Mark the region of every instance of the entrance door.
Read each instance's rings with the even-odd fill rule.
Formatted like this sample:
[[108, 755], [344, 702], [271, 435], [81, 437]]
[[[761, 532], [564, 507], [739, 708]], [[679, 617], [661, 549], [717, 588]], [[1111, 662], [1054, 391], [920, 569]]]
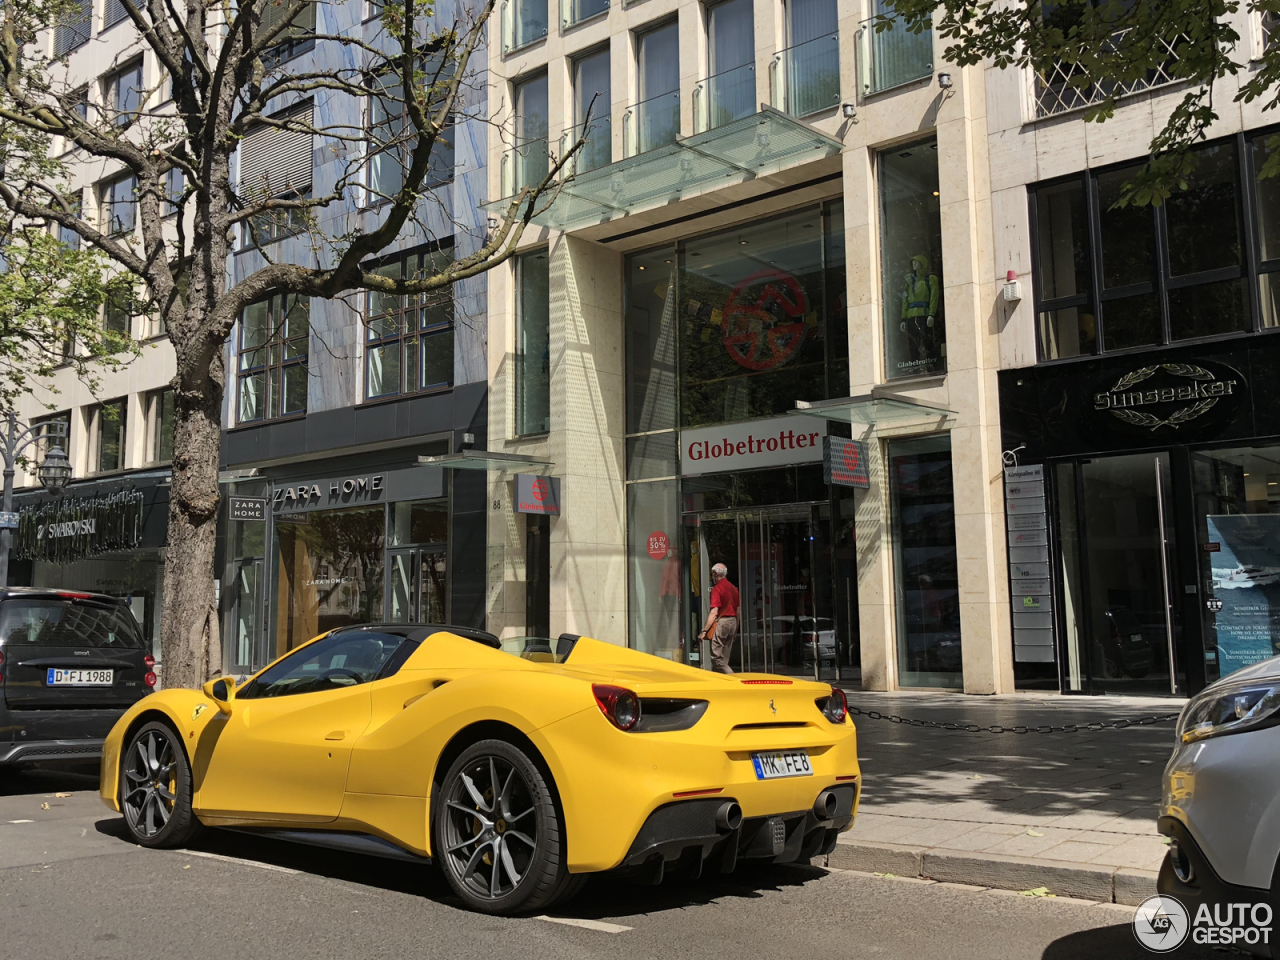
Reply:
[[1061, 524], [1064, 538], [1063, 563], [1067, 687], [1093, 693], [1168, 694], [1185, 691], [1185, 668], [1174, 651], [1180, 648], [1180, 625], [1171, 601], [1176, 556], [1168, 453], [1161, 452], [1101, 458], [1081, 462], [1077, 471], [1059, 470], [1059, 479], [1075, 471], [1075, 490], [1059, 492], [1059, 511], [1074, 509], [1080, 550], [1067, 549], [1068, 522]]
[[[828, 524], [805, 508], [786, 508], [777, 510], [745, 512], [704, 520], [699, 526], [707, 571], [715, 563], [724, 563], [741, 597], [738, 640], [729, 656], [730, 667], [740, 672], [772, 672], [835, 680], [838, 675], [837, 643]], [[709, 573], [703, 596], [710, 590]]]
[[427, 549], [415, 548], [393, 551], [390, 556], [390, 588], [388, 596], [388, 619], [392, 622], [445, 624], [446, 620], [446, 552], [442, 546]]
[[259, 603], [262, 568], [262, 560], [244, 560], [237, 563], [233, 574], [230, 612], [231, 630], [229, 658], [233, 672], [250, 673], [264, 662], [265, 652], [255, 650], [260, 632]]

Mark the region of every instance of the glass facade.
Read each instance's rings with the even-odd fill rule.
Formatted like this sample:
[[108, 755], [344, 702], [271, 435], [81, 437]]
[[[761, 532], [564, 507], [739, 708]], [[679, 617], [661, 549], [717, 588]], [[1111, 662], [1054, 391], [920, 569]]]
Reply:
[[724, 561], [744, 600], [741, 634], [729, 661], [735, 668], [833, 674], [838, 656], [848, 659], [848, 612], [839, 613], [856, 574], [848, 564], [849, 585], [837, 575], [836, 540], [851, 536], [852, 513], [847, 532], [833, 514], [832, 493], [816, 465], [680, 478], [678, 443], [679, 429], [782, 415], [798, 400], [848, 395], [849, 385], [842, 205], [833, 202], [628, 257], [625, 293], [629, 637], [640, 650], [699, 664], [706, 656], [694, 639], [706, 614], [710, 564]]
[[239, 325], [238, 358], [239, 363], [238, 422], [243, 423], [305, 413], [307, 406], [309, 338], [309, 299], [292, 294], [277, 294], [244, 308]]
[[879, 159], [881, 269], [884, 322], [886, 377], [890, 379], [935, 375], [946, 372], [946, 343], [937, 144], [935, 139], [883, 152]]
[[957, 552], [951, 461], [950, 435], [888, 443], [895, 578], [897, 590], [898, 680], [902, 686], [963, 688]]
[[1192, 152], [1184, 186], [1159, 205], [1136, 206], [1125, 201], [1126, 189], [1141, 169], [1141, 164], [1092, 171], [1030, 188], [1034, 216], [1039, 354], [1044, 361], [1241, 333], [1277, 325], [1274, 272], [1279, 268], [1280, 196], [1273, 180], [1260, 175], [1270, 156], [1268, 133], [1250, 141], [1243, 135], [1206, 144]]

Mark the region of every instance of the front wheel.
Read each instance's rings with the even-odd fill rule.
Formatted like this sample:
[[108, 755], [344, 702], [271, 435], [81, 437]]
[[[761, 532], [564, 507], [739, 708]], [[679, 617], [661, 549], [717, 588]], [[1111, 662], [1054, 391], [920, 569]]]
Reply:
[[119, 793], [121, 810], [131, 839], [141, 846], [156, 848], [178, 847], [190, 842], [203, 827], [192, 811], [192, 780], [190, 768], [182, 745], [173, 729], [163, 722], [150, 722], [138, 729], [128, 742], [122, 757]]
[[507, 915], [543, 909], [575, 892], [582, 880], [567, 872], [563, 824], [556, 797], [541, 769], [521, 749], [503, 740], [485, 740], [468, 747], [446, 771], [433, 821], [433, 853], [453, 891], [472, 909], [486, 913]]

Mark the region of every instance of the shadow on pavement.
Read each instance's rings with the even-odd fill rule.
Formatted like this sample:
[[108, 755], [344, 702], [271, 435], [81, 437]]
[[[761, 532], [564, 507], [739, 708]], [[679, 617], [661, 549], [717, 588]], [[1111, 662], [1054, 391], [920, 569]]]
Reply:
[[[730, 876], [706, 876], [696, 881], [669, 879], [660, 886], [640, 885], [623, 878], [604, 875], [593, 877], [578, 896], [554, 911], [555, 915], [587, 919], [614, 919], [703, 905], [726, 898], [755, 899], [765, 892], [800, 886], [825, 876], [828, 871], [806, 865], [743, 865]], [[188, 849], [270, 865], [428, 899], [464, 910], [437, 869], [431, 866], [342, 852], [219, 829], [209, 829]], [[110, 816], [94, 823], [98, 833], [131, 845], [121, 816]]]
[[1176, 950], [1161, 954], [1156, 954], [1140, 945], [1135, 938], [1131, 924], [1121, 924], [1077, 932], [1060, 938], [1049, 945], [1042, 954], [1042, 960], [1148, 960], [1157, 956], [1168, 957], [1174, 960], [1224, 960], [1229, 957], [1246, 955], [1228, 947], [1213, 948], [1206, 945], [1185, 944]]
[[0, 796], [16, 796], [61, 791], [74, 792], [97, 791], [99, 780], [99, 766], [96, 760], [88, 763], [33, 765], [8, 770], [0, 769]]

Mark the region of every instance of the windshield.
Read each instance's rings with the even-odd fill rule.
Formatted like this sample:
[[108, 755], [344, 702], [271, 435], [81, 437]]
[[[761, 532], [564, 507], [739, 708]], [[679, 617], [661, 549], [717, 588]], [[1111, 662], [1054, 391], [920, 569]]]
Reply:
[[95, 604], [50, 598], [35, 599], [11, 599], [0, 603], [0, 642], [7, 644], [128, 649], [142, 648], [144, 644], [133, 614], [126, 609], [115, 605]]

